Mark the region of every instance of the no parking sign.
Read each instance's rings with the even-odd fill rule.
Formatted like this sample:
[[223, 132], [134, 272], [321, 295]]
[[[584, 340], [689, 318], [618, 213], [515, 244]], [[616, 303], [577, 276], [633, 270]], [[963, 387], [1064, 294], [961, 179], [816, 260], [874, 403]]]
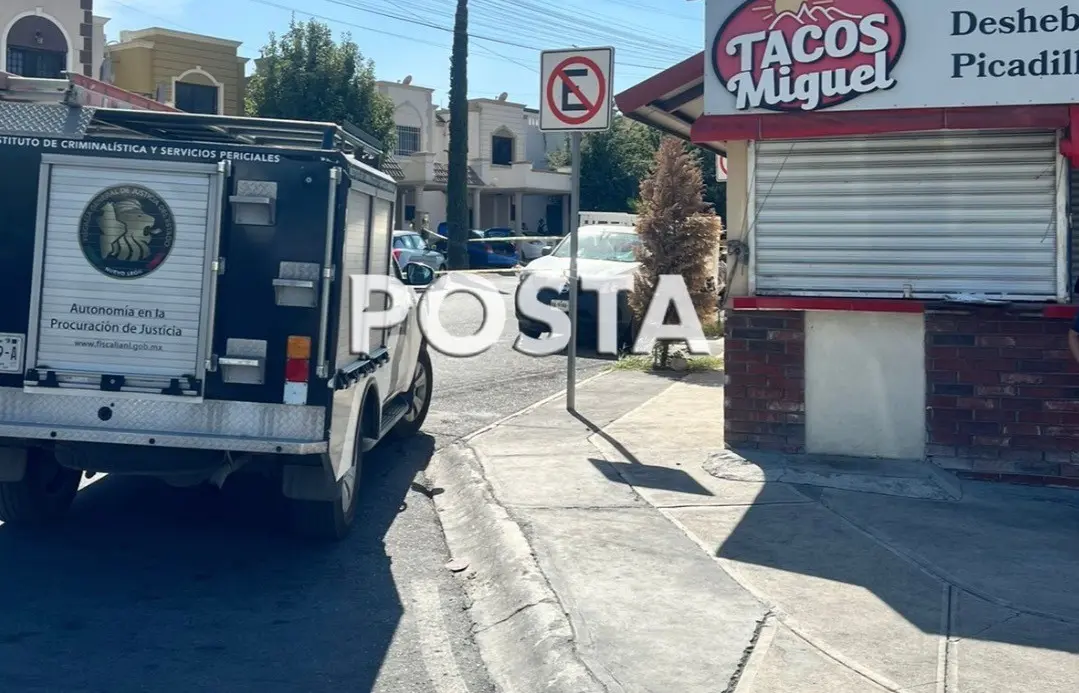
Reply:
[[541, 91], [540, 130], [545, 131], [562, 131], [595, 132], [610, 129], [613, 100], [611, 96], [613, 71], [613, 48], [590, 48], [552, 51], [544, 51], [541, 55]]

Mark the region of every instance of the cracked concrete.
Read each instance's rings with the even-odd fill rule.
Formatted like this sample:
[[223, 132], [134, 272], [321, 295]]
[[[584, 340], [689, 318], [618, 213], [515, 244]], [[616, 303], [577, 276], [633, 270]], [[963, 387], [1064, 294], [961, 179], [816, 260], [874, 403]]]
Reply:
[[[484, 493], [471, 499], [493, 505], [488, 522], [456, 506], [471, 497], [449, 491], [441, 497], [453, 555], [473, 557], [466, 579], [484, 654], [506, 690], [726, 693], [867, 693], [871, 691], [954, 693], [1071, 693], [1079, 688], [1079, 552], [1075, 552], [1079, 499], [1074, 493], [963, 483], [919, 463], [733, 457], [722, 450], [722, 376], [694, 375], [680, 381], [634, 373], [613, 373], [589, 382], [578, 394], [578, 417], [565, 413], [562, 400], [547, 402], [470, 440]], [[483, 525], [510, 539], [491, 541]]]

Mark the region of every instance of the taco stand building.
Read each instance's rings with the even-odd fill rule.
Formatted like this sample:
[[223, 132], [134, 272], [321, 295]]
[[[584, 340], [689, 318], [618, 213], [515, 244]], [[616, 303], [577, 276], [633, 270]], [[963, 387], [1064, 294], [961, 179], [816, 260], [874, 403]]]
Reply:
[[622, 113], [727, 156], [729, 284], [725, 429], [729, 448], [896, 459], [925, 458], [969, 475], [1079, 485], [1079, 367], [1068, 354], [1067, 331], [1075, 312], [1079, 233], [1071, 218], [1072, 181], [1079, 179], [1079, 77], [1079, 1], [1055, 0], [707, 0], [705, 51], [616, 96]]

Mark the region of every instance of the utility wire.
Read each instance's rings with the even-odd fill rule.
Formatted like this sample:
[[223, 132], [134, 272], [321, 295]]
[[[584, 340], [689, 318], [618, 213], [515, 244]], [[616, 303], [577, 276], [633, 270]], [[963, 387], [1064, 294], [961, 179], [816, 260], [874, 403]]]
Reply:
[[[421, 26], [453, 34], [453, 28], [434, 22], [407, 16], [382, 9], [376, 9], [358, 0], [326, 0], [327, 2], [371, 14], [417, 26]], [[469, 32], [469, 37], [486, 41], [492, 43], [540, 52], [546, 48], [520, 42], [487, 35]], [[659, 66], [652, 64], [644, 64], [618, 61], [627, 66], [653, 70], [665, 69], [666, 66]]]

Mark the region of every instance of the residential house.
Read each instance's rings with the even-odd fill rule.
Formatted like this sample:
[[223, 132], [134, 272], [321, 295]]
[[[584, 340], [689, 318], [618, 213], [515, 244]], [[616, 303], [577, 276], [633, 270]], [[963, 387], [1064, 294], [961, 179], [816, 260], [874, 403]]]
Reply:
[[[552, 234], [562, 233], [564, 219], [568, 219], [570, 176], [567, 170], [551, 170], [547, 164], [546, 152], [558, 147], [558, 138], [548, 141], [538, 129], [538, 114], [522, 104], [511, 102], [504, 93], [499, 99], [473, 99], [469, 101], [469, 173], [470, 223], [473, 228], [508, 227], [521, 231], [526, 223], [529, 230], [535, 230], [543, 219]], [[379, 81], [378, 89], [394, 101], [398, 143], [392, 157], [388, 157], [386, 168], [400, 185], [397, 225], [403, 229], [415, 219], [419, 225], [425, 215], [432, 230], [445, 220], [449, 127], [449, 110], [435, 108], [432, 99], [433, 90], [413, 84], [408, 77], [400, 82]]]
[[242, 42], [161, 28], [153, 27], [135, 31], [121, 31], [119, 41], [106, 45], [106, 68], [111, 82], [121, 88], [150, 97], [186, 112], [227, 115], [243, 115], [246, 83], [245, 72], [247, 59], [237, 55]]
[[65, 73], [97, 77], [102, 61], [105, 41], [104, 26], [109, 19], [93, 15], [93, 0], [1, 0], [0, 5], [0, 71], [33, 78], [62, 78]]

